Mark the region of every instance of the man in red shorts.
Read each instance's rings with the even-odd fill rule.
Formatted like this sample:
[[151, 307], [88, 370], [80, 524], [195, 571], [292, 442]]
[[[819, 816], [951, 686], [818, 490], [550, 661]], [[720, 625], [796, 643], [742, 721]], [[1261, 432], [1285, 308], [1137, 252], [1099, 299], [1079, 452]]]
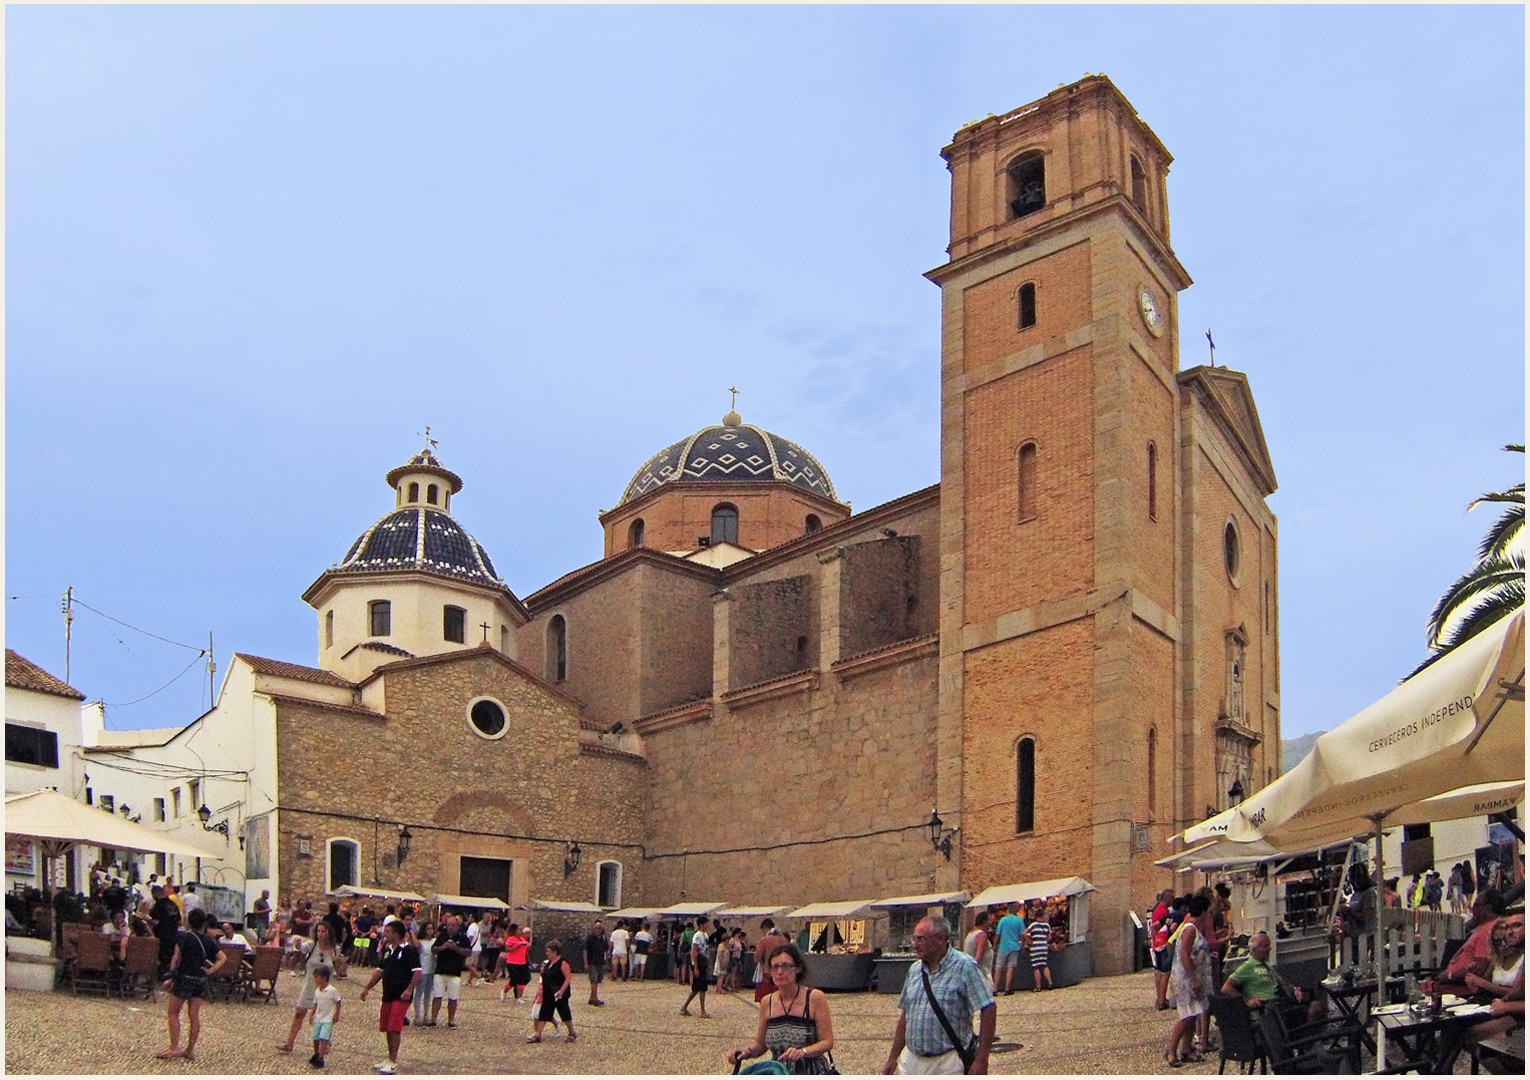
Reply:
[[389, 1076], [395, 1073], [402, 1032], [412, 997], [421, 975], [419, 950], [405, 941], [405, 925], [397, 919], [384, 925], [382, 935], [384, 947], [376, 970], [359, 997], [364, 1001], [369, 990], [381, 980], [383, 985], [379, 1022], [379, 1030], [385, 1034], [389, 1060], [374, 1065], [372, 1070]]
[[775, 991], [775, 986], [767, 971], [767, 960], [771, 949], [779, 945], [788, 943], [786, 936], [777, 930], [772, 919], [767, 918], [762, 921], [763, 935], [756, 948], [756, 971], [755, 1002], [761, 1001]]

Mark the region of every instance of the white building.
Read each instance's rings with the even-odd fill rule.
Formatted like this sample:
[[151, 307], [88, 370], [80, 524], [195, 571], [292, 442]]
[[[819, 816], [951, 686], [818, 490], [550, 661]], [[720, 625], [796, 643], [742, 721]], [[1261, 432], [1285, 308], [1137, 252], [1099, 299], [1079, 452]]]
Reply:
[[[51, 788], [75, 798], [85, 798], [85, 784], [76, 751], [82, 741], [81, 705], [85, 695], [14, 651], [7, 648], [5, 670], [5, 707], [6, 735], [5, 792], [10, 795]], [[5, 884], [8, 891], [18, 884], [41, 886], [42, 861], [33, 844], [7, 842]], [[80, 867], [80, 859], [66, 860], [59, 873], [72, 872], [71, 885], [78, 889], [82, 874], [88, 870], [89, 862]]]

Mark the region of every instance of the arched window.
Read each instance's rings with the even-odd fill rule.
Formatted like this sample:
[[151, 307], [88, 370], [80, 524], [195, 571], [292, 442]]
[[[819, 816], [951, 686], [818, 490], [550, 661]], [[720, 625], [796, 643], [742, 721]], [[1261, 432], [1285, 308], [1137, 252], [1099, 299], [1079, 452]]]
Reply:
[[1034, 283], [1026, 283], [1020, 287], [1017, 297], [1018, 317], [1018, 327], [1023, 330], [1035, 325], [1037, 320], [1036, 295], [1036, 287]]
[[1017, 747], [1016, 832], [1021, 833], [1034, 831], [1035, 779], [1035, 740], [1027, 736], [1020, 740]]
[[547, 632], [546, 671], [548, 680], [555, 682], [565, 681], [567, 674], [567, 631], [565, 618], [561, 615], [555, 615], [549, 620]]
[[410, 482], [408, 489], [408, 501], [411, 503], [417, 503], [419, 500], [419, 484], [416, 482]]
[[430, 484], [427, 488], [427, 501], [432, 505], [438, 504], [438, 485]]
[[342, 886], [354, 886], [358, 885], [359, 846], [356, 840], [347, 838], [331, 838], [326, 845], [326, 878], [329, 883], [328, 891], [332, 893]]
[[1156, 445], [1150, 441], [1147, 446], [1147, 491], [1148, 513], [1150, 520], [1157, 521], [1156, 482]]
[[460, 607], [446, 604], [443, 608], [443, 639], [450, 642], [465, 643], [465, 628], [466, 610]]
[[1229, 518], [1224, 527], [1223, 539], [1224, 551], [1224, 560], [1227, 573], [1234, 585], [1238, 585], [1238, 573], [1241, 554], [1240, 547], [1240, 540], [1235, 522]]
[[807, 514], [805, 520], [805, 533], [810, 534], [815, 533], [823, 527], [820, 518], [814, 514]]
[[615, 861], [603, 861], [598, 865], [596, 905], [603, 908], [621, 908], [622, 867], [620, 863]]
[[326, 612], [325, 619], [325, 647], [332, 647], [334, 643], [334, 611], [332, 609]]
[[1148, 817], [1150, 821], [1156, 819], [1156, 764], [1157, 742], [1156, 727], [1150, 727], [1148, 732], [1147, 745], [1147, 791]]
[[715, 544], [722, 542], [738, 543], [738, 510], [730, 504], [720, 504], [712, 511], [710, 543]]
[[510, 638], [510, 631], [507, 626], [501, 625], [499, 635], [500, 644], [499, 651], [507, 656], [511, 655]]
[[1269, 634], [1271, 627], [1271, 590], [1270, 583], [1267, 579], [1263, 584], [1264, 600], [1264, 631]]
[[377, 600], [369, 603], [370, 636], [376, 637], [389, 636], [391, 632], [391, 602], [386, 600]]
[[643, 546], [645, 534], [645, 522], [640, 518], [633, 521], [629, 529], [628, 544], [629, 548], [638, 548]]
[[1131, 156], [1130, 165], [1131, 200], [1142, 213], [1147, 214], [1147, 186], [1145, 174], [1142, 166], [1135, 156]]
[[1020, 218], [1044, 208], [1046, 204], [1044, 165], [1044, 155], [1039, 151], [1034, 151], [1017, 158], [1007, 169], [1009, 188], [1009, 207], [1012, 218]]
[[801, 635], [796, 639], [795, 654], [795, 670], [801, 671], [808, 669], [808, 649], [809, 641], [807, 636]]
[[1036, 460], [1037, 448], [1035, 442], [1027, 442], [1018, 449], [1017, 456], [1017, 498], [1018, 520], [1022, 522], [1036, 518]]

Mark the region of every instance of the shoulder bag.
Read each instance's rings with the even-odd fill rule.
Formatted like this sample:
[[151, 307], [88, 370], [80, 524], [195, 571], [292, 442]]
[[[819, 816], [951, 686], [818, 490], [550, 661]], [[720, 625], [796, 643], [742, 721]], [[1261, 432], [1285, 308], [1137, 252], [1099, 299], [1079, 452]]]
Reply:
[[941, 1008], [934, 994], [929, 974], [922, 961], [915, 961], [919, 964], [925, 992], [937, 1019], [946, 1033], [962, 1062], [964, 1075], [969, 1072], [976, 1055], [978, 1044], [978, 1037], [972, 1033], [967, 1040], [959, 1039], [954, 1029]]

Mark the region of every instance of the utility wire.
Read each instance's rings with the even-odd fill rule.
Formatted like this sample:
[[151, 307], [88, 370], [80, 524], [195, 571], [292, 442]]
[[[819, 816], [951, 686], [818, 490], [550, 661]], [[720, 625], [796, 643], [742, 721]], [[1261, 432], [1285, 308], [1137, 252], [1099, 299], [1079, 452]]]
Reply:
[[126, 703], [102, 703], [113, 708], [131, 706], [153, 697], [183, 677], [194, 666], [202, 659], [201, 655], [193, 658], [187, 666], [171, 680], [146, 696]]
[[197, 646], [186, 645], [141, 629], [98, 610], [85, 603], [76, 594], [73, 598], [73, 603], [85, 608], [111, 621], [161, 641], [197, 652], [201, 656], [206, 656], [206, 650]]

